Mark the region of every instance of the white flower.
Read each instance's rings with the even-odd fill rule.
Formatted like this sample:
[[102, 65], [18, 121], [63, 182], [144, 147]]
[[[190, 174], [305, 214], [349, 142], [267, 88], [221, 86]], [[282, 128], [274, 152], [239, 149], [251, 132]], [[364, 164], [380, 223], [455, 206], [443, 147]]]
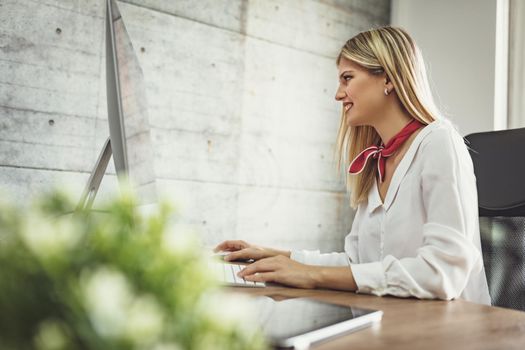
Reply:
[[172, 255], [177, 256], [184, 255], [193, 250], [198, 249], [198, 240], [195, 233], [190, 226], [182, 224], [175, 224], [170, 227], [163, 235], [163, 240], [162, 245], [164, 249]]
[[35, 345], [37, 349], [48, 350], [60, 349], [64, 349], [68, 343], [69, 340], [64, 328], [64, 325], [54, 320], [46, 320], [40, 324], [36, 335], [34, 339]]
[[25, 219], [21, 233], [25, 243], [34, 254], [41, 257], [47, 257], [53, 255], [61, 254], [70, 249], [74, 248], [82, 236], [82, 232], [73, 219], [72, 215], [65, 215], [57, 218], [45, 217], [35, 214], [29, 214]]
[[97, 332], [103, 336], [118, 337], [123, 335], [127, 326], [127, 310], [133, 299], [133, 294], [129, 283], [123, 273], [103, 267], [98, 269], [93, 273], [81, 276], [84, 296], [88, 314]]
[[126, 321], [126, 334], [129, 339], [133, 340], [135, 344], [147, 344], [155, 341], [156, 339], [162, 332], [164, 320], [164, 314], [161, 308], [152, 296], [142, 296], [135, 299], [130, 307]]

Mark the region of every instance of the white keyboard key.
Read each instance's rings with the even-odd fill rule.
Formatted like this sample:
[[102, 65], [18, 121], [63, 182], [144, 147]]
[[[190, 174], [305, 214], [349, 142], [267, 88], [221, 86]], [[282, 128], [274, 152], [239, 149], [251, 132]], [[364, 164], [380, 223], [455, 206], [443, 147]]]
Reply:
[[259, 282], [247, 281], [243, 278], [237, 276], [237, 273], [243, 269], [245, 265], [227, 263], [217, 262], [211, 262], [210, 269], [217, 279], [228, 285], [248, 287], [266, 287], [266, 284], [263, 282]]

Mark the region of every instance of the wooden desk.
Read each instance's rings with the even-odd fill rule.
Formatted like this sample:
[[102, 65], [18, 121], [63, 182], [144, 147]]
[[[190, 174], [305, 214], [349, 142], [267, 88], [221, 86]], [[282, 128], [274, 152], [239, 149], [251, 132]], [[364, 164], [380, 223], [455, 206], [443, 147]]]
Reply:
[[383, 310], [384, 314], [380, 324], [315, 346], [314, 349], [422, 349], [426, 350], [439, 349], [453, 350], [458, 349], [493, 349], [497, 350], [510, 349], [525, 349], [525, 312], [476, 304], [461, 300], [443, 301], [408, 299], [362, 295], [353, 293], [324, 290], [305, 290], [281, 287], [253, 288], [243, 288], [233, 287], [232, 291], [256, 296], [263, 295], [278, 299], [301, 297], [307, 297], [336, 304], [356, 306], [366, 308]]

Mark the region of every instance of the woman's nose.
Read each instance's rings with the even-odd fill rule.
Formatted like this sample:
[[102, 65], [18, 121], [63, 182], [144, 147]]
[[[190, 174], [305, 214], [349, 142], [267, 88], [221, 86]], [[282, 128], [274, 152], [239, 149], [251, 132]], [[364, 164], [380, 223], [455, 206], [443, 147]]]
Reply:
[[338, 101], [342, 100], [342, 98], [343, 100], [345, 96], [345, 92], [341, 89], [338, 89], [336, 92], [335, 99]]

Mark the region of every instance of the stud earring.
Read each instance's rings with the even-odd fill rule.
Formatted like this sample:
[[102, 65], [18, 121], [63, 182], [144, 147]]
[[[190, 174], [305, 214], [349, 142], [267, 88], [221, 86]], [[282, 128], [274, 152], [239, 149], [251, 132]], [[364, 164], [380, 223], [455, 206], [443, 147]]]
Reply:
[[385, 88], [384, 93], [387, 97], [389, 94], [388, 88]]

